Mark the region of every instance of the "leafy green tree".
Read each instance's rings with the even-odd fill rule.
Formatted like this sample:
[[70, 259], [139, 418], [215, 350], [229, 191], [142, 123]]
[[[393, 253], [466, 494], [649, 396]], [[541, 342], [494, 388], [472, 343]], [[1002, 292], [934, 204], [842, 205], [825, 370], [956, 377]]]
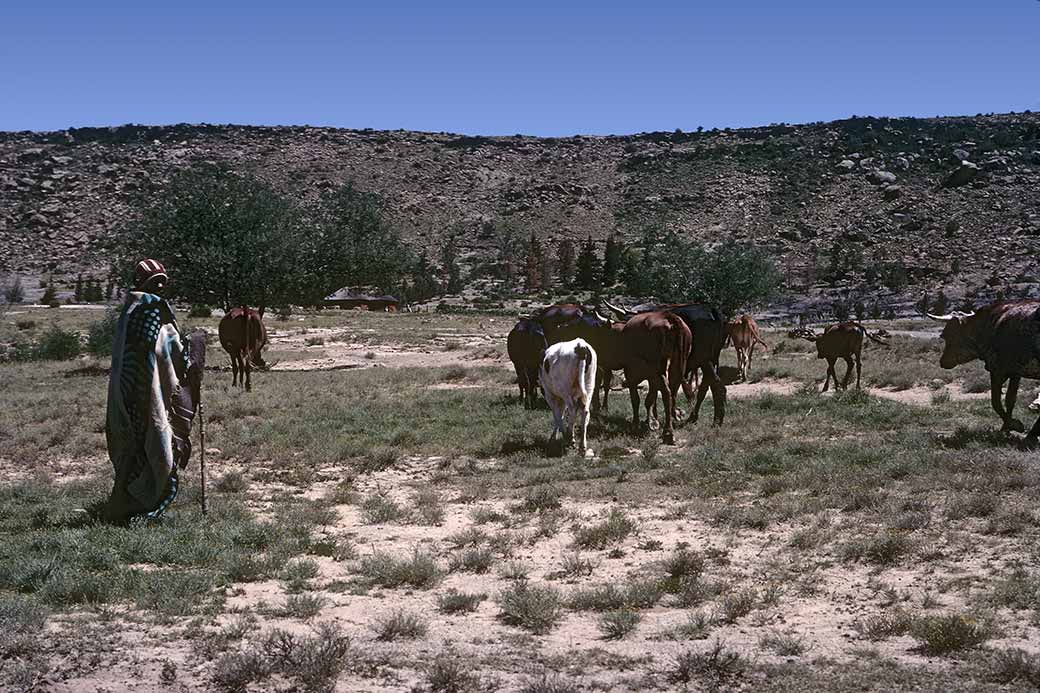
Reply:
[[596, 251], [595, 245], [590, 235], [583, 244], [575, 262], [575, 274], [574, 283], [577, 288], [589, 290], [599, 290], [602, 274], [602, 266]]
[[763, 304], [775, 297], [781, 282], [781, 276], [772, 257], [763, 250], [733, 241], [726, 241], [712, 249], [682, 238], [673, 232], [667, 232], [659, 237], [644, 236], [645, 247], [637, 270], [628, 277], [629, 289], [632, 293], [655, 296], [666, 302], [702, 302], [716, 306], [726, 314], [731, 315], [742, 309], [750, 309]]
[[440, 293], [441, 288], [435, 277], [436, 273], [424, 250], [416, 260], [410, 271], [411, 281], [410, 285], [404, 293], [407, 300], [419, 302], [426, 301]]

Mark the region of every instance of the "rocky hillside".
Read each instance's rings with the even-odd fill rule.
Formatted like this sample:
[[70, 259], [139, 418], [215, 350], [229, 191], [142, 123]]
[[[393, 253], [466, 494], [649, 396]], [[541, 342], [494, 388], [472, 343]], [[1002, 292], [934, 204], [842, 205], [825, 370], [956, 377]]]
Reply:
[[523, 235], [533, 231], [544, 240], [604, 238], [616, 231], [634, 242], [646, 227], [666, 225], [703, 240], [738, 238], [770, 248], [781, 260], [791, 290], [800, 293], [845, 287], [893, 288], [906, 294], [943, 285], [952, 296], [986, 286], [1023, 293], [1036, 278], [1040, 222], [1040, 115], [1029, 113], [928, 119], [856, 118], [838, 122], [732, 130], [560, 138], [459, 136], [454, 134], [291, 127], [193, 126], [87, 128], [45, 133], [0, 133], [0, 273], [103, 271], [106, 262], [91, 251], [91, 239], [130, 220], [135, 197], [159, 195], [172, 170], [202, 161], [221, 161], [259, 176], [289, 195], [307, 199], [348, 180], [383, 197], [389, 217], [411, 244], [435, 250], [449, 229], [462, 230], [462, 247], [471, 261], [495, 255], [497, 228], [508, 222]]

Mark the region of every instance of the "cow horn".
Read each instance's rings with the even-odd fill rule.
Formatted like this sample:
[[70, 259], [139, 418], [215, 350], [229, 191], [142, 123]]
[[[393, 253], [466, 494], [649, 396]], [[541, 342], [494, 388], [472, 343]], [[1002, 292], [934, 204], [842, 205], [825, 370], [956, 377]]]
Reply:
[[611, 310], [623, 316], [635, 315], [635, 313], [627, 309], [619, 308], [604, 300], [603, 303]]
[[948, 322], [956, 318], [957, 316], [953, 314], [937, 315], [929, 313], [924, 314], [929, 318], [937, 321]]

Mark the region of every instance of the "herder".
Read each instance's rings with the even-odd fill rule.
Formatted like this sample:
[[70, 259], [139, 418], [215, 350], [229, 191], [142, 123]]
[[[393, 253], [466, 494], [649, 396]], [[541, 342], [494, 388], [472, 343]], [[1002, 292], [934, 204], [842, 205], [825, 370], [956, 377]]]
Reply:
[[122, 524], [136, 518], [158, 518], [175, 498], [178, 488], [177, 469], [186, 466], [191, 451], [190, 432], [194, 411], [193, 396], [198, 390], [190, 384], [188, 350], [180, 335], [172, 309], [163, 296], [168, 280], [165, 268], [158, 261], [147, 259], [136, 264], [134, 289], [128, 293], [117, 326], [113, 347], [107, 406], [106, 435], [109, 456], [114, 467], [115, 481], [105, 512], [107, 519]]

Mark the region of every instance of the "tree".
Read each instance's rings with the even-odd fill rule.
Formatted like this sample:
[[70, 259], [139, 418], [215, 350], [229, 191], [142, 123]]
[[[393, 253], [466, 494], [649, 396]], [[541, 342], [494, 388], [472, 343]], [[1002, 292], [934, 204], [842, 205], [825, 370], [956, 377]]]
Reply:
[[74, 287], [74, 294], [73, 298], [76, 303], [80, 303], [83, 299], [83, 281], [82, 274], [78, 274], [76, 279]]
[[457, 242], [457, 237], [455, 233], [451, 233], [446, 240], [441, 250], [441, 260], [442, 270], [444, 277], [444, 289], [446, 293], [451, 294], [459, 293], [463, 287], [462, 273], [458, 263], [459, 252]]
[[404, 293], [407, 300], [418, 302], [426, 301], [439, 293], [441, 288], [436, 280], [434, 269], [424, 250], [416, 260], [410, 271], [412, 279], [411, 284]]
[[541, 274], [540, 281], [540, 285], [543, 291], [551, 291], [555, 284], [554, 273], [555, 275], [555, 264], [554, 259], [556, 256], [555, 248], [548, 248], [543, 252], [540, 270]]
[[577, 257], [575, 264], [575, 272], [574, 283], [577, 288], [589, 290], [599, 290], [602, 272], [602, 267], [596, 252], [595, 245], [590, 235], [588, 236]]
[[569, 288], [572, 286], [575, 269], [575, 255], [573, 243], [568, 239], [563, 239], [559, 244], [557, 250], [557, 267], [559, 282], [562, 287]]
[[530, 293], [544, 287], [542, 271], [542, 266], [545, 261], [544, 252], [540, 243], [533, 232], [532, 233], [525, 249], [525, 283], [526, 291]]
[[613, 233], [607, 238], [604, 254], [602, 276], [602, 282], [604, 286], [612, 286], [618, 281], [625, 250], [623, 243]]
[[107, 240], [128, 283], [136, 261], [146, 256], [162, 261], [170, 273], [169, 296], [193, 304], [220, 305], [226, 309], [241, 304], [256, 305], [262, 312], [267, 306], [293, 303], [316, 304], [326, 295], [344, 286], [379, 285], [385, 292], [400, 288], [413, 257], [394, 232], [382, 220], [378, 199], [348, 184], [331, 192], [309, 207], [302, 207], [282, 197], [262, 181], [212, 165], [204, 165], [175, 173], [163, 194], [141, 206], [134, 223]]
[[731, 315], [742, 309], [751, 309], [767, 302], [775, 296], [782, 280], [773, 257], [763, 250], [733, 241], [726, 241], [711, 250], [696, 242], [685, 240], [672, 231], [659, 236], [645, 233], [643, 254], [638, 270], [629, 277], [629, 291], [642, 295], [653, 295], [666, 302], [701, 302], [716, 306], [725, 314]]

